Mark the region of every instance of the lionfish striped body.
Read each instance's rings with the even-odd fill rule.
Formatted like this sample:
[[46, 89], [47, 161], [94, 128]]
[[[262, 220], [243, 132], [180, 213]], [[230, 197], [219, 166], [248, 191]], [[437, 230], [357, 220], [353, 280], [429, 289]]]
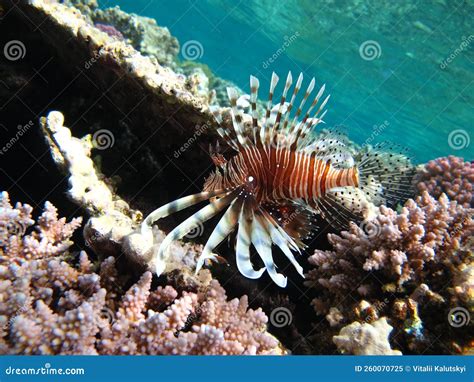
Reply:
[[[350, 221], [360, 219], [368, 204], [393, 204], [407, 197], [410, 191], [412, 169], [407, 158], [391, 149], [386, 152], [375, 149], [366, 149], [356, 161], [342, 140], [335, 134], [328, 134], [322, 138], [314, 138], [309, 132], [322, 121], [329, 96], [320, 103], [325, 89], [324, 84], [320, 89], [303, 115], [304, 107], [316, 84], [313, 78], [301, 99], [295, 113], [291, 114], [301, 87], [303, 76], [299, 76], [290, 99], [286, 102], [293, 80], [290, 72], [287, 77], [281, 98], [277, 104], [273, 105], [273, 97], [278, 78], [273, 72], [264, 119], [260, 119], [257, 110], [258, 79], [251, 75], [250, 81], [251, 89], [250, 102], [238, 97], [237, 91], [231, 87], [227, 89], [231, 106], [230, 115], [232, 122], [230, 126], [224, 123], [224, 118], [219, 107], [210, 108], [219, 125], [218, 133], [237, 154], [227, 160], [219, 153], [210, 154], [217, 168], [205, 181], [203, 192], [176, 200], [158, 209], [149, 215], [142, 224], [142, 231], [149, 230], [154, 222], [175, 212], [204, 201], [209, 203], [170, 232], [161, 244], [155, 259], [156, 272], [160, 274], [164, 271], [170, 243], [182, 237], [214, 216], [225, 210], [220, 220], [208, 240], [198, 261], [196, 272], [202, 267], [205, 261], [222, 259], [212, 251], [236, 229], [236, 257], [238, 270], [248, 278], [259, 278], [266, 270], [277, 285], [286, 287], [287, 278], [277, 271], [272, 254], [272, 244], [279, 248], [303, 277], [303, 270], [296, 260], [293, 252], [299, 253], [304, 246], [303, 240], [314, 233], [311, 216], [318, 213], [335, 227], [342, 228]], [[265, 266], [255, 270], [250, 257], [251, 244], [255, 248]]]

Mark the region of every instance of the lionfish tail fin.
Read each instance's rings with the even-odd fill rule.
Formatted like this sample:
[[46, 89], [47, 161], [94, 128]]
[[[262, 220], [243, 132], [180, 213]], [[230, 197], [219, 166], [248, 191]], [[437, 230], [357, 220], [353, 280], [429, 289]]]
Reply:
[[413, 182], [413, 178], [415, 174], [415, 168], [411, 163], [410, 159], [407, 155], [407, 150], [400, 146], [387, 143], [382, 143], [371, 147], [365, 147], [364, 152], [358, 164], [359, 178], [359, 189], [363, 191], [367, 197], [367, 199], [377, 206], [384, 204], [390, 207], [394, 207], [412, 197], [414, 193]]

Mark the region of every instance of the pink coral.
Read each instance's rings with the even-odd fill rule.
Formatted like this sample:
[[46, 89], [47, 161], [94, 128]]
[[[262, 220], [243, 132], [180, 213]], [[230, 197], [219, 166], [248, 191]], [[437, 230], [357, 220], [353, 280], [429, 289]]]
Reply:
[[[452, 333], [447, 314], [453, 307], [472, 306], [472, 273], [472, 239], [474, 231], [473, 210], [459, 205], [442, 194], [437, 201], [426, 192], [414, 200], [408, 200], [399, 213], [382, 206], [377, 216], [369, 222], [364, 222], [359, 226], [353, 223], [348, 230], [339, 235], [331, 234], [327, 236], [334, 250], [329, 251], [317, 250], [308, 260], [315, 267], [308, 272], [306, 284], [314, 290], [313, 307], [318, 315], [326, 315], [328, 323], [323, 320], [322, 324], [335, 328], [354, 321], [371, 322], [385, 315], [391, 318], [390, 323], [394, 328], [394, 345], [412, 352], [454, 353], [466, 343], [466, 337]], [[316, 346], [324, 346], [324, 342], [316, 336], [311, 336]], [[336, 310], [338, 314], [336, 321], [331, 318]], [[321, 331], [320, 323], [316, 328]]]
[[68, 224], [65, 218], [58, 219], [57, 210], [51, 203], [46, 202], [43, 214], [39, 217], [35, 231], [28, 235], [24, 234], [34, 223], [31, 217], [32, 211], [32, 207], [26, 204], [17, 203], [14, 209], [10, 202], [7, 192], [3, 192], [0, 196], [0, 250], [4, 253], [8, 253], [10, 257], [6, 258], [2, 257], [0, 261], [14, 261], [18, 263], [41, 257], [52, 257], [67, 250], [72, 243], [69, 239], [74, 231], [81, 225], [82, 218], [75, 218]]
[[184, 291], [179, 293], [171, 285], [161, 286], [151, 290], [152, 273], [147, 272], [125, 292], [125, 286], [130, 280], [119, 275], [113, 257], [107, 258], [98, 266], [90, 262], [85, 252], [79, 253], [78, 266], [71, 265], [72, 255], [67, 252], [73, 231], [81, 223], [79, 218], [69, 223], [57, 217], [56, 209], [48, 202], [33, 232], [26, 234], [27, 229], [35, 223], [31, 218], [32, 207], [19, 204], [14, 209], [9, 203], [8, 196], [5, 192], [1, 200], [0, 221], [5, 222], [7, 217], [16, 224], [21, 224], [21, 230], [5, 230], [1, 245], [2, 259], [0, 266], [0, 354], [277, 354], [282, 352], [279, 342], [266, 331], [267, 318], [261, 309], [249, 310], [246, 296], [228, 301], [224, 290], [216, 280], [212, 280], [199, 292]]
[[364, 296], [370, 293], [374, 286], [370, 282], [369, 274], [372, 272], [386, 282], [392, 282], [399, 286], [409, 281], [420, 283], [425, 276], [423, 270], [428, 263], [454, 262], [460, 249], [468, 245], [468, 241], [474, 232], [472, 216], [473, 211], [451, 202], [443, 194], [437, 201], [425, 192], [414, 201], [410, 199], [399, 213], [383, 206], [380, 207], [380, 214], [370, 222], [371, 228], [369, 232], [364, 231], [365, 225], [358, 226], [352, 222], [349, 231], [341, 232], [341, 236], [329, 233], [328, 238], [334, 249], [333, 251], [325, 251], [317, 250], [308, 260], [315, 268], [308, 273], [308, 285], [319, 285], [334, 292], [346, 293], [353, 290]]
[[461, 158], [453, 156], [449, 156], [429, 161], [417, 175], [417, 187], [420, 192], [426, 191], [437, 199], [444, 192], [450, 200], [455, 200], [461, 205], [465, 207], [474, 207], [474, 163], [465, 161]]
[[[139, 282], [124, 295], [114, 323], [102, 331], [99, 349], [102, 354], [279, 354], [278, 341], [266, 332], [267, 318], [261, 309], [249, 311], [247, 297], [227, 301], [225, 291], [216, 280], [212, 280], [205, 293], [194, 293], [184, 292], [181, 297], [175, 299], [160, 312], [149, 310], [146, 317], [145, 313], [151, 280], [151, 273], [147, 272], [142, 277]], [[170, 297], [177, 296], [177, 292], [170, 286], [159, 290], [155, 294], [163, 294], [163, 301], [170, 301]]]

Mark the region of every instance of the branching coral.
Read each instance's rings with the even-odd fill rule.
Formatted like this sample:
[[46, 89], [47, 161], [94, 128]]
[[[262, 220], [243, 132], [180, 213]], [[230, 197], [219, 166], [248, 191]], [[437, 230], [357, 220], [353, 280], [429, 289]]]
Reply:
[[197, 292], [185, 291], [179, 292], [169, 285], [151, 290], [152, 274], [147, 272], [125, 292], [127, 280], [119, 277], [113, 257], [106, 258], [95, 273], [96, 266], [89, 261], [85, 252], [80, 253], [77, 268], [71, 265], [72, 257], [67, 251], [71, 243], [69, 238], [80, 223], [80, 219], [75, 219], [70, 223], [58, 218], [54, 207], [47, 202], [44, 212], [37, 222], [37, 231], [27, 234], [25, 229], [35, 223], [31, 218], [31, 206], [18, 204], [15, 209], [9, 204], [8, 196], [5, 192], [1, 200], [0, 221], [5, 222], [7, 218], [25, 228], [20, 231], [10, 232], [2, 243], [2, 262], [0, 266], [0, 322], [1, 326], [0, 353], [29, 354], [278, 354], [282, 352], [279, 342], [266, 331], [267, 318], [261, 309], [248, 309], [247, 297], [227, 301], [225, 291], [216, 280], [211, 280]]
[[[418, 338], [432, 330], [449, 329], [447, 314], [437, 314], [431, 327], [426, 325], [424, 331], [420, 330], [419, 307], [417, 303], [430, 301], [431, 305], [424, 303], [420, 313], [422, 317], [435, 305], [438, 312], [448, 311], [450, 307], [462, 305], [472, 306], [472, 281], [466, 281], [472, 267], [472, 238], [474, 231], [473, 210], [458, 205], [456, 201], [451, 201], [443, 194], [437, 200], [425, 192], [414, 200], [407, 201], [400, 213], [382, 206], [379, 213], [373, 221], [363, 223], [360, 227], [352, 223], [349, 230], [338, 235], [330, 234], [328, 238], [333, 247], [332, 251], [317, 250], [308, 260], [314, 267], [307, 275], [307, 285], [319, 290], [318, 296], [312, 301], [317, 314], [331, 314], [330, 308], [337, 308], [344, 320], [339, 317], [338, 323], [342, 325], [356, 319], [364, 320], [372, 313], [371, 320], [377, 319], [382, 313], [401, 318], [397, 330]], [[369, 309], [357, 310], [357, 302], [362, 297], [375, 306]], [[401, 302], [396, 296], [411, 296]], [[395, 314], [396, 304], [404, 314]]]
[[465, 161], [461, 158], [453, 156], [439, 158], [428, 162], [419, 172], [417, 178], [417, 187], [420, 192], [426, 191], [437, 199], [444, 192], [450, 200], [455, 200], [461, 205], [465, 207], [474, 207], [474, 163]]

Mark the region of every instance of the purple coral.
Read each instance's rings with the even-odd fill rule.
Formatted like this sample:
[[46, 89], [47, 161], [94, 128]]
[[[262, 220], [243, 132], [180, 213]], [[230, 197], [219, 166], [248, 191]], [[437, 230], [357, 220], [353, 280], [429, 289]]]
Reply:
[[[39, 217], [34, 232], [26, 233], [35, 222], [31, 219], [32, 207], [18, 203], [14, 209], [10, 204], [7, 193], [3, 193], [0, 202], [0, 222], [4, 228], [1, 245], [0, 284], [0, 354], [277, 354], [282, 352], [279, 342], [266, 331], [267, 318], [261, 309], [249, 310], [246, 296], [228, 301], [224, 290], [215, 279], [210, 281], [198, 292], [178, 292], [170, 285], [156, 288], [150, 292], [152, 276], [150, 272], [144, 273], [140, 279], [125, 292], [124, 286], [129, 281], [119, 276], [114, 257], [109, 257], [99, 265], [90, 262], [85, 252], [80, 253], [77, 266], [71, 265], [72, 255], [68, 251], [71, 236], [80, 223], [81, 219], [74, 219], [69, 223], [57, 217], [57, 211], [50, 203], [46, 203], [44, 213]], [[6, 225], [8, 221], [13, 222], [13, 228]]]
[[370, 294], [379, 283], [373, 283], [368, 275], [372, 272], [385, 281], [400, 286], [409, 281], [418, 283], [425, 278], [424, 269], [430, 263], [454, 262], [459, 256], [458, 251], [467, 246], [470, 238], [474, 232], [472, 216], [473, 211], [460, 206], [454, 201], [449, 201], [445, 195], [441, 195], [438, 201], [425, 192], [414, 200], [408, 200], [400, 213], [383, 206], [380, 207], [380, 213], [370, 222], [371, 228], [367, 233], [363, 224], [358, 226], [352, 222], [349, 230], [338, 235], [329, 233], [328, 238], [334, 249], [333, 251], [317, 250], [308, 260], [315, 268], [308, 273], [308, 285], [318, 285], [333, 292], [346, 293], [354, 290], [364, 297]]
[[164, 308], [159, 311], [148, 310], [147, 316], [144, 314], [149, 300], [151, 277], [151, 273], [147, 272], [142, 277], [139, 282], [125, 294], [118, 310], [115, 322], [101, 331], [101, 339], [98, 346], [102, 354], [279, 354], [278, 341], [266, 332], [267, 318], [261, 309], [249, 311], [247, 297], [227, 301], [225, 291], [216, 280], [212, 280], [205, 293], [194, 293], [184, 292], [179, 298], [177, 292], [170, 287], [161, 288], [153, 294], [162, 296]]
[[465, 161], [461, 158], [453, 156], [449, 156], [430, 161], [422, 168], [417, 177], [417, 187], [420, 192], [426, 191], [437, 199], [444, 192], [450, 200], [455, 200], [461, 205], [465, 207], [474, 207], [474, 163]]
[[101, 31], [105, 33], [111, 37], [115, 38], [119, 40], [124, 40], [124, 36], [123, 35], [117, 28], [112, 25], [100, 23], [95, 23], [94, 26]]
[[[419, 353], [431, 352], [442, 353], [457, 353], [464, 346], [469, 346], [464, 335], [451, 332], [448, 313], [452, 308], [472, 305], [472, 275], [472, 237], [474, 233], [473, 210], [451, 201], [443, 193], [437, 200], [425, 191], [414, 200], [409, 199], [399, 213], [382, 205], [376, 218], [359, 226], [353, 223], [348, 230], [339, 235], [331, 234], [327, 236], [334, 250], [328, 251], [318, 250], [308, 259], [313, 268], [307, 275], [306, 285], [314, 289], [315, 295], [312, 304], [318, 315], [326, 315], [331, 330], [354, 321], [371, 322], [385, 315], [390, 317], [390, 323], [394, 328], [393, 340], [396, 347]], [[320, 338], [312, 337], [317, 346], [324, 346]]]

